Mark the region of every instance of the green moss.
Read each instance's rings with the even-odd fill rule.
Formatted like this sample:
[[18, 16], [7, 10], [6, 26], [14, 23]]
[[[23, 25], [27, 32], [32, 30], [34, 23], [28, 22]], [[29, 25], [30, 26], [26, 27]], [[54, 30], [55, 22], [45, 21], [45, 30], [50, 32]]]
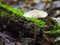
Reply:
[[0, 1], [0, 6], [8, 10], [8, 11], [12, 11], [15, 15], [16, 14], [20, 16], [23, 16], [23, 12], [19, 11], [21, 10], [16, 9], [11, 6], [4, 4], [3, 5]]

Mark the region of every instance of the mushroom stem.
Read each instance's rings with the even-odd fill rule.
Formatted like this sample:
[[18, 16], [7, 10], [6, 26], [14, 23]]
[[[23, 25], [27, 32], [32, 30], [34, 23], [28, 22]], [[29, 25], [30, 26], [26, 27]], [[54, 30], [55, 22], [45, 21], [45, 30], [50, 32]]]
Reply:
[[36, 17], [34, 20], [34, 39], [33, 44], [35, 45], [35, 42], [37, 33], [36, 29], [37, 31], [36, 21]]

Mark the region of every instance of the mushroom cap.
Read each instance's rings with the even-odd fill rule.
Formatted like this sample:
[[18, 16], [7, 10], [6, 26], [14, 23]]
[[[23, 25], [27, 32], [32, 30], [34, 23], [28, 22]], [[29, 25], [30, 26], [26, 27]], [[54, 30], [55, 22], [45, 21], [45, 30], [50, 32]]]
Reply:
[[28, 12], [27, 12], [23, 15], [24, 17], [33, 18], [43, 18], [47, 17], [48, 13], [44, 11], [40, 10], [33, 9], [35, 10], [32, 10]]

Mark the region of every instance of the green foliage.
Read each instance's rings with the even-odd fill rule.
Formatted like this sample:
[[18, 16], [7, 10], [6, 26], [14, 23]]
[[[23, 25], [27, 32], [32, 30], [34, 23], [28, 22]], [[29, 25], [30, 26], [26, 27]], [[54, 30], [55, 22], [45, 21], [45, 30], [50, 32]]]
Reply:
[[34, 22], [34, 20], [35, 20], [37, 24], [44, 26], [45, 24], [45, 22], [41, 20], [36, 19], [36, 20], [33, 18], [27, 18], [27, 20], [30, 20]]
[[[58, 35], [60, 34], [60, 24], [58, 24], [54, 26], [52, 30], [51, 31], [50, 29], [48, 34], [51, 35], [55, 35], [53, 36]], [[51, 28], [51, 27], [50, 26], [50, 28]]]
[[19, 11], [21, 10], [16, 9], [11, 6], [3, 4], [0, 2], [0, 6], [8, 10], [9, 11], [14, 12], [12, 13], [16, 14], [20, 16], [23, 16], [23, 12]]
[[[13, 13], [8, 15], [11, 15], [13, 18], [14, 20], [16, 16], [15, 15], [15, 14], [20, 17], [23, 17], [24, 19], [23, 15], [24, 13], [19, 10], [14, 8], [11, 6], [4, 4], [3, 5], [0, 1], [0, 7], [4, 8], [5, 10], [6, 8], [6, 11], [5, 13], [5, 11], [0, 11], [0, 15], [1, 13], [0, 17], [2, 14], [2, 17], [6, 15], [6, 14], [7, 11], [8, 14], [8, 12], [12, 12]], [[45, 26], [45, 22], [41, 20], [38, 20], [37, 18], [36, 23], [39, 25]], [[34, 18], [28, 18], [27, 20], [34, 22]]]
[[60, 29], [60, 24], [57, 24], [57, 29]]
[[8, 13], [4, 11], [0, 11], [0, 16], [3, 17]]
[[53, 30], [49, 31], [49, 35], [54, 36], [60, 36], [60, 29], [56, 29], [58, 30]]

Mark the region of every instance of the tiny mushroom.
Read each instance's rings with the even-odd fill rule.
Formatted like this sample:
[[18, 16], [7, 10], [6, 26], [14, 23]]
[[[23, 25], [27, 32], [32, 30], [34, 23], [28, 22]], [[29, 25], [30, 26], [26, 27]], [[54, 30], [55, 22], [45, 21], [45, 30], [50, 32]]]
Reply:
[[[24, 17], [31, 18], [35, 18], [34, 21], [34, 41], [36, 38], [37, 31], [35, 30], [37, 30], [36, 21], [37, 18], [43, 18], [47, 17], [48, 14], [44, 11], [35, 9], [34, 10], [27, 12], [23, 15]], [[35, 40], [34, 42], [33, 40], [34, 44], [35, 44]]]

